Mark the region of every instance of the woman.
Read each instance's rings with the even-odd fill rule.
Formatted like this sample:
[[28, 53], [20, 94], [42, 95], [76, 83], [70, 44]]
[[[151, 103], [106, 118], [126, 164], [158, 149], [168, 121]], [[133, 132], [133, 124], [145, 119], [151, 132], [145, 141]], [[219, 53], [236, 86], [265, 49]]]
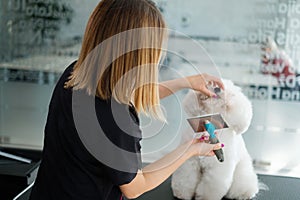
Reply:
[[[138, 113], [142, 112], [163, 119], [158, 100], [184, 88], [188, 88], [202, 92], [208, 96], [215, 96], [206, 87], [206, 83], [210, 82], [217, 85], [223, 89], [223, 84], [219, 79], [206, 74], [187, 77], [183, 79], [177, 79], [158, 84], [158, 64], [162, 57], [162, 47], [166, 33], [165, 29], [165, 23], [159, 11], [151, 0], [102, 0], [91, 15], [86, 30], [79, 59], [67, 68], [58, 82], [52, 96], [47, 120], [42, 161], [34, 187], [31, 194], [31, 200], [40, 199], [76, 199], [80, 200], [97, 199], [119, 200], [124, 196], [128, 198], [135, 198], [156, 187], [169, 177], [179, 166], [192, 156], [214, 156], [213, 150], [221, 148], [220, 144], [214, 145], [194, 140], [179, 147], [158, 161], [141, 168], [140, 148], [141, 132], [139, 126]], [[93, 117], [96, 116], [96, 125]]]

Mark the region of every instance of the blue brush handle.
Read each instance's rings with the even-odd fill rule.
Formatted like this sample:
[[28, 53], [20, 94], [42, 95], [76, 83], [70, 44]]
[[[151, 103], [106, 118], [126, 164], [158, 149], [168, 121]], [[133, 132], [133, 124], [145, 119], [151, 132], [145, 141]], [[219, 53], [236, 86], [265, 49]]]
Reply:
[[[211, 144], [215, 144], [220, 142], [219, 141], [214, 132], [215, 132], [215, 126], [210, 122], [205, 122], [204, 126], [205, 126], [206, 131], [209, 133], [210, 137], [209, 139]], [[223, 150], [221, 149], [217, 149], [219, 150], [214, 150], [214, 152], [217, 158], [220, 162], [223, 162], [224, 160]]]
[[216, 138], [216, 136], [214, 132], [215, 132], [215, 127], [212, 123], [208, 122], [210, 123], [205, 123], [205, 127], [206, 131], [210, 134], [210, 138]]

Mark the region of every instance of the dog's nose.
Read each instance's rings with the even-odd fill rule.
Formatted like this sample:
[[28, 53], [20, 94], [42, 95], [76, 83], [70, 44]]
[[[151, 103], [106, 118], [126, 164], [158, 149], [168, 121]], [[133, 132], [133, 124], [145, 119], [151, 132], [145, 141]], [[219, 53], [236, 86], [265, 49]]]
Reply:
[[219, 87], [215, 87], [217, 88], [214, 88], [215, 95], [216, 93], [218, 95], [219, 92], [220, 94], [221, 90]]

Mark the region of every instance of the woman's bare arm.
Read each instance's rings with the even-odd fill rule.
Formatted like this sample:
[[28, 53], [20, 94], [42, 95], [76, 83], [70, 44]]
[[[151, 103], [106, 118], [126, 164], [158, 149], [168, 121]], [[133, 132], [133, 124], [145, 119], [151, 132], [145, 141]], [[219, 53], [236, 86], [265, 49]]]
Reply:
[[207, 74], [200, 74], [198, 75], [190, 76], [188, 77], [171, 80], [163, 82], [160, 83], [159, 88], [159, 94], [161, 99], [166, 97], [182, 89], [187, 88], [195, 90], [201, 92], [206, 95], [212, 97], [217, 95], [208, 90], [207, 85], [207, 84], [211, 84], [219, 87], [224, 90], [224, 86], [220, 78], [215, 77]]
[[187, 160], [193, 156], [199, 155], [212, 156], [214, 155], [213, 150], [220, 149], [222, 145], [218, 144], [213, 145], [202, 142], [197, 142], [194, 141], [187, 143], [180, 146], [176, 149], [159, 160], [153, 163], [148, 165], [138, 172], [137, 176], [128, 184], [120, 186], [122, 192], [128, 199], [136, 198], [142, 194], [148, 191], [153, 189], [158, 186], [163, 182], [183, 164]]

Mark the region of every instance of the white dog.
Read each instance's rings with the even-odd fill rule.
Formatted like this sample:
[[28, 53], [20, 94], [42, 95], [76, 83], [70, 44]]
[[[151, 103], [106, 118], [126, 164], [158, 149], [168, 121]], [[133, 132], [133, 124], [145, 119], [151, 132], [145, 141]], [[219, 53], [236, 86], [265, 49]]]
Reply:
[[[191, 117], [207, 114], [220, 113], [229, 125], [228, 129], [218, 131], [218, 137], [221, 143], [226, 144], [223, 149], [225, 162], [219, 162], [216, 157], [194, 157], [190, 159], [179, 168], [172, 176], [172, 187], [174, 196], [181, 199], [212, 200], [219, 200], [224, 197], [232, 199], [252, 199], [259, 191], [257, 174], [253, 171], [252, 160], [246, 148], [241, 134], [247, 130], [250, 124], [252, 117], [252, 107], [251, 103], [246, 96], [242, 93], [241, 89], [228, 80], [223, 80], [226, 89], [220, 93], [219, 98], [211, 98], [205, 99], [203, 94], [192, 92], [188, 93], [183, 102], [186, 113]], [[190, 127], [187, 132], [183, 134], [182, 141], [183, 143], [193, 138], [194, 132]]]

